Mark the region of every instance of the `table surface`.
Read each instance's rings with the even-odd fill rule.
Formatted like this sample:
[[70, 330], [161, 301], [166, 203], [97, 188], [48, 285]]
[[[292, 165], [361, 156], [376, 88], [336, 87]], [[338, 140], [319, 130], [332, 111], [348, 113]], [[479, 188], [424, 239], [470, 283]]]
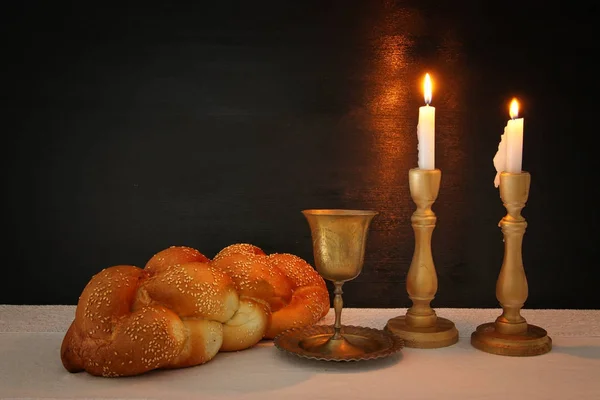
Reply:
[[[523, 310], [522, 314], [529, 323], [546, 329], [554, 342], [550, 353], [533, 357], [513, 357], [494, 355], [477, 350], [470, 345], [470, 335], [478, 324], [494, 321], [501, 309], [436, 309], [437, 315], [454, 321], [460, 334], [458, 344], [438, 349], [404, 348], [400, 353], [383, 359], [353, 362], [331, 362], [304, 359], [278, 350], [271, 341], [264, 341], [252, 348], [238, 352], [220, 353], [208, 363], [191, 368], [157, 371], [134, 377], [120, 378], [94, 377], [84, 372], [71, 374], [63, 368], [60, 358], [60, 346], [65, 332], [74, 317], [75, 306], [38, 306], [0, 305], [0, 398], [173, 399], [370, 399], [507, 399], [600, 399], [600, 310]], [[406, 309], [344, 309], [342, 319], [343, 324], [383, 328], [390, 318], [405, 314]], [[333, 310], [321, 322], [321, 324], [333, 324]]]

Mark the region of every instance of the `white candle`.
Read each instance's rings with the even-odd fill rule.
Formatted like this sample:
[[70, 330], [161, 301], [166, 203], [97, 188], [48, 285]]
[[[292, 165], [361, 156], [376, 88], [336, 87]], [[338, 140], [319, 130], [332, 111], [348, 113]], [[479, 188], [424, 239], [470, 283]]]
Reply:
[[426, 73], [424, 84], [424, 97], [426, 105], [419, 108], [419, 115], [417, 128], [418, 142], [418, 163], [419, 169], [431, 170], [435, 169], [435, 108], [429, 105], [432, 99], [432, 87], [430, 75]]
[[519, 105], [516, 99], [513, 99], [510, 105], [510, 114], [511, 120], [509, 120], [505, 128], [495, 156], [493, 162], [497, 172], [494, 181], [494, 185], [498, 188], [500, 181], [500, 174], [503, 172], [518, 173], [522, 173], [522, 154], [523, 132], [523, 127], [524, 123], [523, 118], [518, 118]]
[[513, 99], [510, 106], [510, 114], [511, 120], [508, 121], [505, 131], [506, 137], [506, 172], [513, 173], [522, 173], [522, 157], [523, 135], [523, 129], [524, 123], [523, 118], [518, 118], [519, 105], [516, 99]]

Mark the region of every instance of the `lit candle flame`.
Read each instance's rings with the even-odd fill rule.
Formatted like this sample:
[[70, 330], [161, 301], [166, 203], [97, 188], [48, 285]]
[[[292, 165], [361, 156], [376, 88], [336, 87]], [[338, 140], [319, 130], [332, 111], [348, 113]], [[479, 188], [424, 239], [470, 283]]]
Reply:
[[428, 105], [431, 103], [432, 97], [432, 84], [431, 79], [429, 74], [427, 73], [424, 80], [424, 99], [426, 104]]
[[511, 119], [514, 119], [518, 117], [519, 105], [519, 104], [516, 98], [513, 98], [513, 99], [510, 105], [510, 115]]

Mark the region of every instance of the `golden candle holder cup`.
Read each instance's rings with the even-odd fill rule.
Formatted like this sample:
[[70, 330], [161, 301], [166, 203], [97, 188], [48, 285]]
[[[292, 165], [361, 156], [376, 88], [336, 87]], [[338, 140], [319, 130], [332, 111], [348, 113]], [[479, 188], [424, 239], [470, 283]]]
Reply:
[[320, 359], [343, 360], [367, 359], [374, 355], [385, 355], [400, 348], [387, 332], [365, 327], [342, 326], [341, 317], [343, 307], [342, 290], [344, 283], [357, 277], [362, 272], [367, 237], [371, 221], [379, 213], [375, 211], [363, 210], [314, 209], [302, 211], [307, 220], [311, 230], [315, 268], [323, 278], [333, 282], [335, 290], [333, 303], [335, 314], [335, 322], [332, 329], [321, 328], [317, 330], [309, 328], [304, 330], [305, 334], [299, 341], [298, 347], [307, 354]]
[[552, 347], [552, 341], [545, 330], [537, 326], [528, 324], [526, 320], [519, 314], [528, 296], [528, 285], [522, 259], [522, 243], [527, 223], [521, 212], [528, 199], [530, 183], [530, 176], [529, 172], [513, 173], [501, 172], [500, 177], [500, 196], [507, 211], [506, 215], [501, 220], [499, 224], [504, 238], [504, 256], [496, 286], [496, 296], [503, 310], [502, 314], [493, 322], [483, 324], [478, 326], [471, 336], [471, 344], [477, 349], [494, 354], [510, 356], [532, 356], [544, 354], [550, 351]]
[[453, 345], [458, 341], [458, 332], [453, 322], [447, 319], [438, 317], [430, 305], [438, 289], [438, 282], [431, 249], [431, 242], [432, 234], [436, 224], [437, 218], [431, 207], [438, 196], [442, 172], [438, 169], [428, 170], [414, 168], [409, 170], [409, 185], [412, 198], [416, 205], [416, 209], [411, 218], [412, 225], [415, 237], [415, 246], [412, 260], [407, 276], [406, 288], [412, 304], [404, 316], [400, 316], [390, 319], [384, 328], [404, 340], [405, 347], [422, 348], [438, 348]]

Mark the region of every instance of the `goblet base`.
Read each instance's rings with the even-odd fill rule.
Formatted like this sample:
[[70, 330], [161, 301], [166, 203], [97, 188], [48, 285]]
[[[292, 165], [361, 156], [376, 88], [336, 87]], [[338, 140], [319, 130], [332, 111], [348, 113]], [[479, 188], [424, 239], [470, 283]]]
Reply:
[[545, 354], [551, 350], [552, 346], [552, 341], [544, 329], [534, 325], [528, 324], [527, 331], [521, 334], [504, 334], [497, 331], [494, 322], [490, 322], [478, 326], [471, 336], [471, 344], [476, 348], [485, 352], [499, 355], [512, 356], [533, 356]]
[[453, 322], [445, 318], [437, 317], [436, 322], [432, 327], [413, 327], [407, 324], [405, 316], [399, 316], [389, 320], [384, 329], [396, 335], [402, 339], [406, 347], [417, 348], [438, 348], [450, 346], [458, 342], [458, 331]]
[[374, 338], [365, 335], [351, 334], [346, 333], [337, 338], [330, 334], [323, 334], [311, 336], [304, 339], [299, 342], [299, 347], [311, 353], [335, 357], [355, 356], [359, 357], [372, 352], [382, 349], [382, 344]]
[[330, 325], [316, 325], [303, 328], [296, 328], [283, 332], [274, 339], [274, 343], [277, 348], [304, 358], [331, 361], [354, 361], [375, 359], [385, 357], [400, 351], [404, 345], [402, 340], [388, 332], [372, 328], [353, 326], [341, 326], [341, 339], [333, 339], [334, 327]]

